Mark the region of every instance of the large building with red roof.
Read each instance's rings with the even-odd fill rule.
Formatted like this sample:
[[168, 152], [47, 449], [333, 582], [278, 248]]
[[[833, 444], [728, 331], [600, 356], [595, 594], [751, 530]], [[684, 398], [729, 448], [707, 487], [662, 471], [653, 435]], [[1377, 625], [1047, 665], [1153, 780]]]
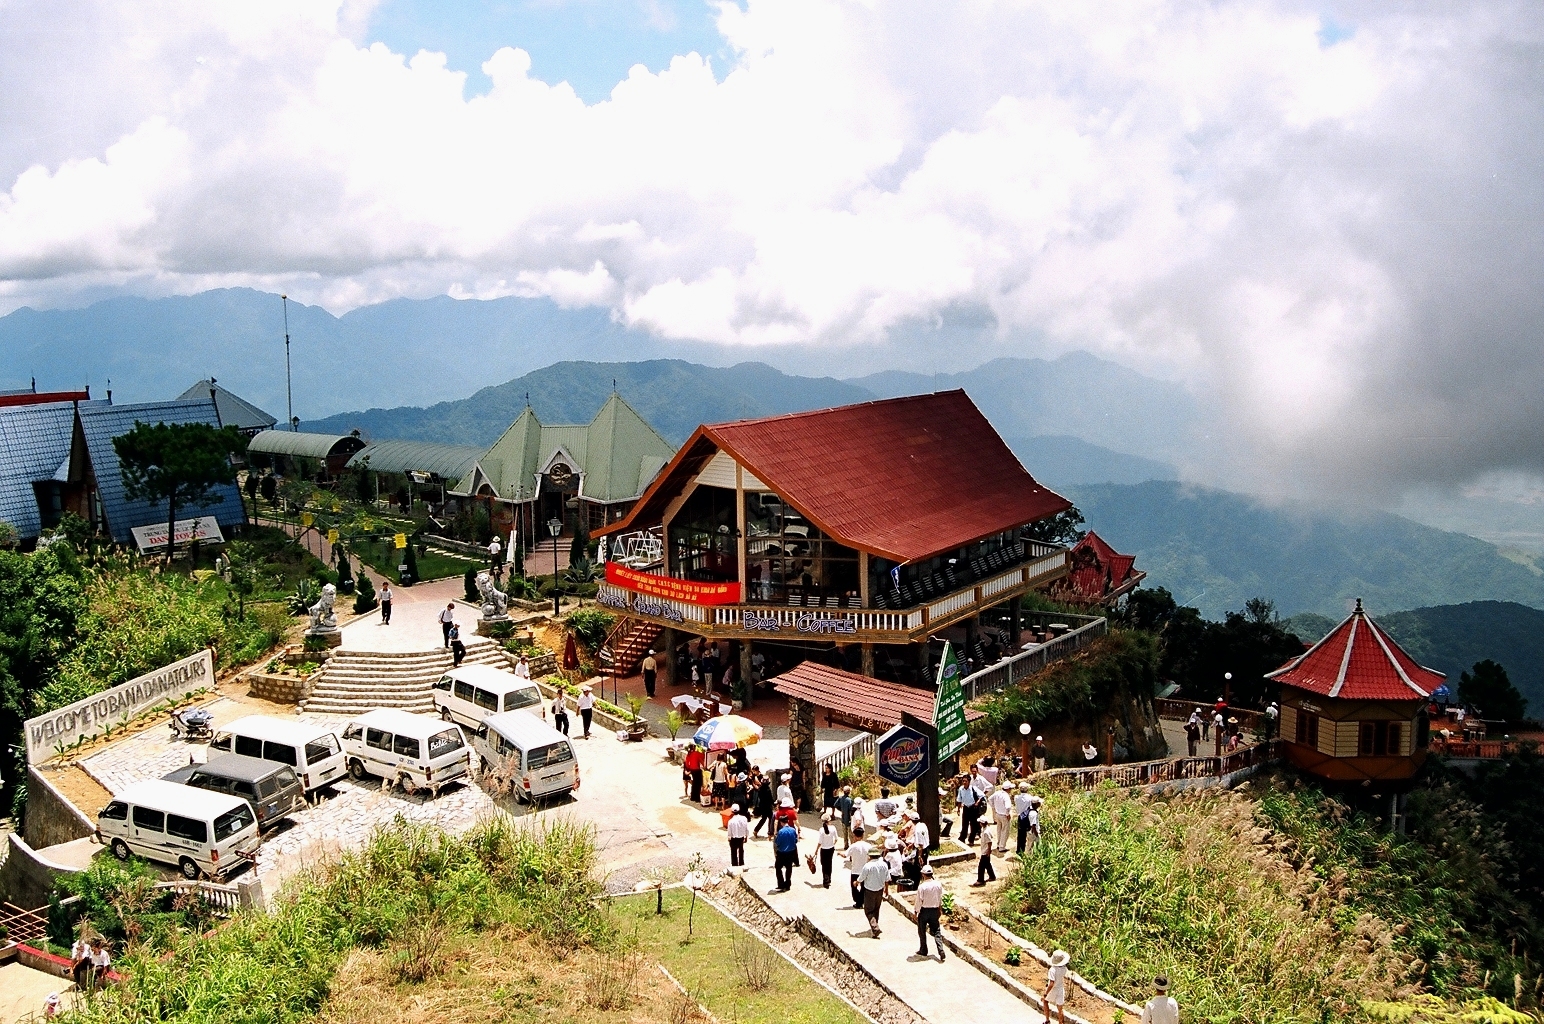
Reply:
[[835, 647], [861, 650], [862, 673], [916, 682], [925, 676], [927, 639], [948, 627], [975, 623], [988, 608], [1017, 608], [1017, 597], [1066, 573], [1067, 549], [1034, 541], [1025, 534], [1030, 525], [1068, 509], [1071, 503], [1032, 478], [963, 390], [699, 427], [654, 479], [625, 518], [599, 531], [609, 556], [599, 601], [649, 626], [648, 636], [672, 630], [658, 645], [672, 652], [682, 633], [730, 645], [747, 672], [751, 644], [789, 647], [786, 664]]
[[1310, 649], [1266, 677], [1282, 686], [1281, 729], [1289, 759], [1298, 768], [1327, 780], [1347, 782], [1405, 780], [1413, 776], [1425, 755], [1427, 725], [1422, 716], [1430, 694], [1444, 682], [1445, 674], [1418, 664], [1366, 614], [1359, 598], [1351, 615]]

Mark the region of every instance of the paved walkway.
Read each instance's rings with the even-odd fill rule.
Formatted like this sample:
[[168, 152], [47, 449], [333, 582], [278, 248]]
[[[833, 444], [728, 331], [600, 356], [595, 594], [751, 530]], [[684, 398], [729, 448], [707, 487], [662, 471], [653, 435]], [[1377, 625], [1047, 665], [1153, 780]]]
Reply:
[[[841, 949], [853, 957], [917, 1013], [935, 1024], [962, 1021], [1026, 1021], [1038, 1024], [1045, 1018], [962, 959], [952, 955], [940, 963], [935, 956], [918, 957], [916, 926], [891, 907], [883, 907], [880, 914], [881, 936], [873, 939], [862, 911], [851, 904], [846, 875], [839, 858], [831, 889], [827, 890], [802, 865], [796, 870], [793, 887], [786, 893], [775, 892], [775, 876], [770, 866], [750, 867], [745, 877], [785, 919], [803, 915]], [[747, 856], [752, 861], [770, 859], [770, 851], [761, 846]], [[801, 855], [811, 846], [812, 838], [801, 839]], [[937, 949], [930, 938], [929, 949]]]

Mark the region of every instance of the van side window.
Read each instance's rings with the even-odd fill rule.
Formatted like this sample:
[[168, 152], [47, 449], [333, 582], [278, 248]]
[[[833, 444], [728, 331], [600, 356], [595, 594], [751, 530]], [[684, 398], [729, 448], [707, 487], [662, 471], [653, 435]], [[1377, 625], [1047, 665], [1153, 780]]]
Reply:
[[137, 806], [133, 808], [133, 824], [138, 828], [160, 832], [164, 830], [165, 813], [159, 811]]
[[494, 711], [498, 711], [498, 695], [476, 687], [474, 701], [478, 707]]
[[120, 801], [112, 801], [100, 811], [98, 817], [111, 820], [126, 820], [128, 816], [128, 805]]
[[434, 683], [434, 689], [437, 690], [449, 692], [452, 686], [452, 679], [448, 676], [443, 676]]
[[468, 701], [473, 701], [474, 689], [471, 684], [458, 680], [454, 682], [454, 693], [457, 698]]
[[353, 723], [346, 727], [342, 737], [344, 740], [357, 741], [362, 737], [363, 727], [356, 723]]
[[250, 757], [262, 758], [262, 741], [252, 738], [238, 735], [235, 739], [235, 752]]
[[254, 783], [249, 781], [234, 781], [231, 785], [230, 790], [233, 794], [250, 799], [256, 797], [256, 787]]
[[420, 742], [417, 738], [396, 734], [394, 741], [394, 750], [397, 754], [414, 759], [419, 758]]
[[526, 766], [527, 770], [532, 770], [568, 762], [573, 760], [573, 752], [568, 742], [563, 741], [532, 749], [528, 754]]
[[208, 828], [206, 822], [173, 814], [167, 815], [166, 828], [167, 833], [176, 837], [200, 843], [206, 843], [208, 839]]
[[219, 842], [229, 838], [254, 824], [255, 820], [251, 808], [244, 802], [240, 807], [225, 813], [214, 820], [215, 841]]
[[280, 762], [292, 766], [296, 766], [296, 752], [294, 746], [287, 744], [268, 741], [263, 744], [263, 752], [262, 757], [267, 760]]
[[308, 765], [315, 764], [339, 752], [339, 747], [335, 738], [329, 733], [306, 743], [305, 748], [306, 761]]
[[230, 788], [230, 780], [200, 772], [190, 777], [187, 784], [195, 787], [218, 792], [228, 792]]
[[232, 746], [232, 736], [228, 733], [217, 735], [210, 743], [211, 748], [229, 752]]
[[542, 698], [539, 691], [534, 688], [522, 688], [505, 693], [503, 704], [503, 710], [508, 711], [540, 704]]
[[384, 730], [369, 727], [366, 734], [366, 742], [369, 747], [390, 751], [392, 744], [392, 735]]
[[280, 785], [284, 787], [288, 787], [298, 785], [298, 778], [293, 770], [286, 768], [282, 768], [271, 777], [274, 780]]
[[431, 736], [428, 741], [429, 757], [433, 759], [462, 748], [464, 743], [459, 729], [449, 728]]

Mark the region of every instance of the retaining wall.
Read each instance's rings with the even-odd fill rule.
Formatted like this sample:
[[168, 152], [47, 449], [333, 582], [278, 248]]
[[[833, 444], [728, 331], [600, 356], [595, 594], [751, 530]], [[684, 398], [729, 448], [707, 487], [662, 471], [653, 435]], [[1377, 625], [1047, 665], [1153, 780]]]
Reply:
[[40, 849], [92, 835], [95, 831], [95, 821], [77, 808], [34, 767], [28, 767], [27, 801], [23, 817], [22, 834], [30, 847]]
[[78, 873], [77, 869], [54, 862], [43, 856], [19, 836], [13, 833], [8, 836], [8, 849], [4, 862], [0, 864], [0, 898], [17, 906], [29, 909], [45, 906], [55, 886], [55, 879], [60, 875]]

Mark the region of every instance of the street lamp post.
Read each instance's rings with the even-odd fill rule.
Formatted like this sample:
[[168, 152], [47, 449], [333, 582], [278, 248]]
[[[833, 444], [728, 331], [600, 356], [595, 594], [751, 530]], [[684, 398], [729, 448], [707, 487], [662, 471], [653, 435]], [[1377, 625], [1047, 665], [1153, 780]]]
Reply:
[[1232, 672], [1224, 672], [1225, 685], [1224, 694], [1224, 703], [1231, 705], [1231, 686]]
[[1030, 738], [1033, 731], [1031, 723], [1025, 722], [1020, 724], [1018, 730], [1021, 736], [1021, 756], [1023, 765], [1022, 774], [1028, 775], [1032, 767], [1032, 761], [1030, 755]]
[[548, 521], [547, 526], [553, 539], [554, 549], [554, 616], [560, 615], [560, 594], [558, 588], [558, 538], [563, 525], [561, 519], [554, 517]]

